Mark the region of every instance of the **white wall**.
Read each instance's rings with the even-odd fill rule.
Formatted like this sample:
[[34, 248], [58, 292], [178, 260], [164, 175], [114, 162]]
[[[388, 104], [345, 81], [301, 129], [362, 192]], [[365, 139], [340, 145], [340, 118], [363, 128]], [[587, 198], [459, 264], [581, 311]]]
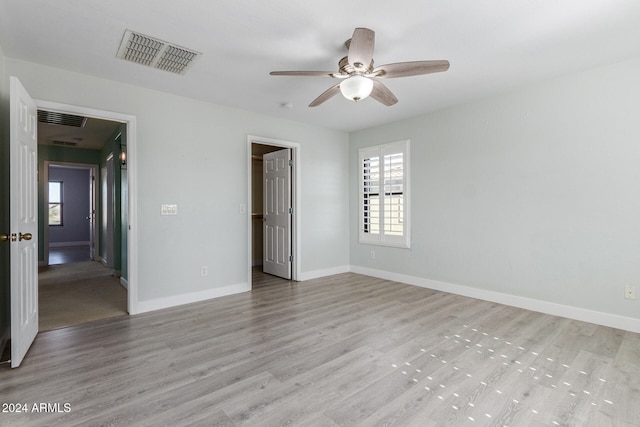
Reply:
[[[351, 188], [357, 188], [357, 149], [364, 146], [406, 139], [411, 139], [412, 249], [394, 249], [358, 244], [357, 192], [351, 194], [351, 264], [365, 270], [390, 272], [452, 284], [463, 285], [467, 288], [543, 301], [631, 318], [640, 319], [640, 300], [632, 301], [623, 299], [623, 285], [635, 284], [640, 291], [640, 60], [637, 59], [537, 84], [487, 99], [393, 124], [353, 133], [350, 138]], [[369, 259], [370, 249], [376, 250], [376, 260]]]
[[[306, 273], [348, 265], [348, 194], [344, 190], [348, 183], [348, 137], [345, 133], [278, 119], [75, 73], [7, 58], [8, 75], [16, 75], [35, 99], [64, 103], [134, 115], [137, 121], [138, 231], [139, 268], [138, 287], [139, 301], [180, 301], [175, 296], [248, 283], [247, 214], [240, 214], [240, 204], [248, 204], [247, 183], [247, 135], [255, 135], [301, 143], [302, 183], [302, 273]], [[178, 216], [160, 216], [160, 207], [162, 203], [178, 204]], [[200, 265], [209, 267], [208, 277], [200, 277]], [[160, 72], [142, 68], [140, 72]]]

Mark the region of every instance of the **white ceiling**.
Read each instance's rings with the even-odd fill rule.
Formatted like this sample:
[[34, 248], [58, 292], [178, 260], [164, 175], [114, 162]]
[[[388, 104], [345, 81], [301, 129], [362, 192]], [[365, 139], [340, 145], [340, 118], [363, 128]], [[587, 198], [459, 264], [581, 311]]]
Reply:
[[[6, 56], [262, 113], [337, 129], [351, 131], [390, 122], [469, 101], [524, 84], [640, 56], [640, 0], [406, 0], [399, 2], [371, 0], [326, 0], [319, 2], [292, 0], [134, 0], [0, 0], [0, 43]], [[271, 70], [316, 70], [337, 71], [337, 61], [347, 53], [344, 44], [356, 27], [367, 27], [376, 31], [375, 64], [417, 60], [448, 59], [452, 65], [446, 73], [384, 80], [400, 101], [395, 106], [386, 107], [371, 98], [355, 104], [338, 95], [315, 109], [306, 106], [336, 81], [329, 78], [268, 76]], [[126, 28], [204, 53], [184, 77], [117, 59], [117, 50]], [[282, 108], [287, 102], [294, 108]]]

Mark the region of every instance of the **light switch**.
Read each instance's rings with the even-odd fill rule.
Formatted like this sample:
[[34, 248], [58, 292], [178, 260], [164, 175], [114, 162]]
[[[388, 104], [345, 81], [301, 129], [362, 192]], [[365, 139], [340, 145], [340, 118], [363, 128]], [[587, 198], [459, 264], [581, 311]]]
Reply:
[[175, 204], [162, 204], [161, 207], [161, 215], [177, 215], [177, 205]]

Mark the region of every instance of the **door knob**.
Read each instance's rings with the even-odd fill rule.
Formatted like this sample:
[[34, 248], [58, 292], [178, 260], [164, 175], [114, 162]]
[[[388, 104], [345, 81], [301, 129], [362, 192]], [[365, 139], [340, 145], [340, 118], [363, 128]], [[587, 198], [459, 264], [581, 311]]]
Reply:
[[0, 241], [10, 241], [14, 242], [17, 241], [17, 236], [15, 233], [9, 234], [3, 233], [1, 234], [0, 235]]
[[26, 240], [28, 240], [27, 241], [32, 239], [32, 235], [31, 233], [27, 233], [23, 234], [24, 233], [19, 233], [19, 241]]

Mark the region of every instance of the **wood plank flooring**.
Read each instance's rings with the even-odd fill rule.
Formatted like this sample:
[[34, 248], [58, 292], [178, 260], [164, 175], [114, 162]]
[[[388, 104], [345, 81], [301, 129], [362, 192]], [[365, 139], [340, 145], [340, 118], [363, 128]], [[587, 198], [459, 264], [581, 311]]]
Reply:
[[89, 245], [82, 245], [80, 246], [71, 246], [49, 247], [49, 260], [48, 264], [51, 265], [63, 264], [77, 262], [90, 261], [90, 249]]
[[[27, 413], [0, 413], [0, 425], [31, 426], [156, 425], [275, 426], [634, 426], [640, 425], [640, 335], [496, 304], [349, 273], [297, 283], [255, 273], [253, 291], [200, 303], [134, 316], [104, 320], [39, 334], [21, 368], [0, 367], [0, 404], [26, 404]], [[33, 412], [33, 404], [60, 404], [47, 408], [49, 412]]]

